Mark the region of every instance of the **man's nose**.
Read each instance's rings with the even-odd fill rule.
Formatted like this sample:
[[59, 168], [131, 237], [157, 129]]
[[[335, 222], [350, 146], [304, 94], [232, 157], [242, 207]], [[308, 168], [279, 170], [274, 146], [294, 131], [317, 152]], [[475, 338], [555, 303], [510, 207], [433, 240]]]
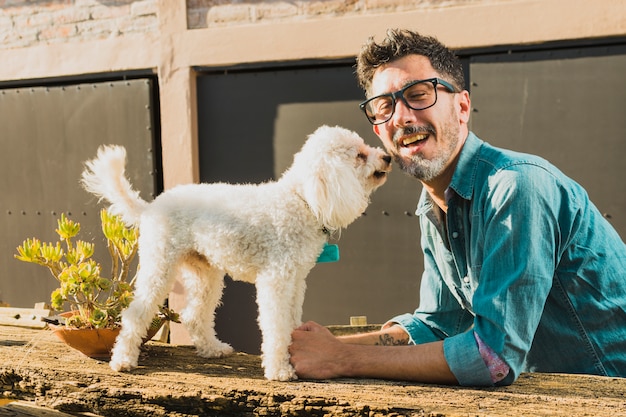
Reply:
[[394, 124], [399, 125], [403, 125], [410, 124], [415, 121], [415, 116], [414, 112], [402, 98], [398, 98], [395, 103], [394, 113], [392, 116], [394, 119]]

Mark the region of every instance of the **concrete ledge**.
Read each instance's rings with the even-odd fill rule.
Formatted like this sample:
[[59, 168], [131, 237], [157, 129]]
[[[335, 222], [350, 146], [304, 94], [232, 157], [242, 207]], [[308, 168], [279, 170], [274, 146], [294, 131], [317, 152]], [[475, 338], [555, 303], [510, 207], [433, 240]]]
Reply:
[[626, 379], [547, 374], [525, 374], [511, 387], [483, 389], [450, 387], [390, 381], [346, 379], [327, 381], [299, 381], [284, 383], [267, 381], [263, 378], [259, 356], [239, 354], [227, 358], [210, 360], [198, 357], [193, 348], [186, 346], [179, 347], [150, 341], [143, 349], [139, 368], [131, 373], [114, 373], [106, 363], [90, 359], [62, 344], [48, 331], [0, 325], [0, 395], [31, 401], [38, 406], [74, 415], [119, 416], [209, 416], [218, 415], [241, 416], [301, 416], [305, 415], [346, 416], [565, 416], [579, 415], [613, 416], [626, 414]]

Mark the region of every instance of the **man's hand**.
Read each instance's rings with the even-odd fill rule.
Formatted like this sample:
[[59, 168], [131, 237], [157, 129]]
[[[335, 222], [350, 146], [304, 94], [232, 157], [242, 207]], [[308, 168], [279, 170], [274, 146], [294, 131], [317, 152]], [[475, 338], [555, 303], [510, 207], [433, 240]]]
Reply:
[[292, 343], [289, 348], [291, 365], [292, 364], [299, 378], [324, 379], [335, 378], [343, 375], [340, 369], [343, 344], [326, 328], [314, 322], [308, 322], [295, 329], [292, 333]]

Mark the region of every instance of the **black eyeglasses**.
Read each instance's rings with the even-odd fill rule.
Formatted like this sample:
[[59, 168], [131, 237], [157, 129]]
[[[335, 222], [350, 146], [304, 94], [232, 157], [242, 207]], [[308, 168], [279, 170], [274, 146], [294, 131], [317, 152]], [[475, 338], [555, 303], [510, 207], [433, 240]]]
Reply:
[[437, 85], [443, 86], [448, 92], [453, 93], [457, 92], [453, 85], [439, 78], [432, 78], [421, 80], [413, 81], [401, 89], [395, 92], [380, 95], [369, 99], [361, 103], [359, 107], [365, 114], [369, 122], [375, 125], [384, 123], [391, 119], [395, 111], [397, 100], [402, 100], [407, 107], [414, 110], [423, 110], [435, 105], [437, 101]]

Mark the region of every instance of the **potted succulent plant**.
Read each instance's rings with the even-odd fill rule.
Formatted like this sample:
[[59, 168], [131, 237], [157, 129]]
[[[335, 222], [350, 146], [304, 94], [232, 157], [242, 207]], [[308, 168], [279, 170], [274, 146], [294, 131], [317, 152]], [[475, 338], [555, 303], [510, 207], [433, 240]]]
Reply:
[[[131, 266], [137, 252], [138, 229], [134, 227], [126, 227], [119, 216], [112, 215], [104, 208], [100, 213], [102, 230], [106, 239], [112, 267], [110, 278], [102, 277], [102, 265], [93, 259], [95, 244], [75, 239], [80, 230], [80, 224], [70, 219], [64, 214], [57, 220], [59, 240], [55, 243], [43, 243], [37, 238], [26, 239], [17, 249], [18, 254], [14, 255], [18, 260], [45, 266], [59, 283], [59, 287], [51, 293], [51, 308], [62, 312], [67, 305], [69, 309], [49, 325], [60, 339], [90, 357], [102, 359], [108, 358], [115, 339], [120, 329], [121, 313], [132, 301], [134, 277], [129, 280]], [[161, 312], [155, 319], [146, 340], [152, 337], [166, 320], [178, 321], [178, 315], [166, 307], [161, 307]]]

